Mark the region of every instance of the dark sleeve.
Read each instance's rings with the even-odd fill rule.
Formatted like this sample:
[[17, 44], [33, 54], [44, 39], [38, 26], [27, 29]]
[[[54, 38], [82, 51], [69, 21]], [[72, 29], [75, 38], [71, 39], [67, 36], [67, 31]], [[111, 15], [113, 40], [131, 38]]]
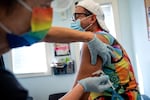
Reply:
[[6, 70], [2, 69], [0, 69], [0, 100], [27, 100], [28, 92], [27, 90], [22, 87], [20, 83], [19, 83], [14, 75], [10, 72]]
[[0, 69], [5, 69], [4, 60], [3, 62], [3, 58], [4, 57], [0, 56]]

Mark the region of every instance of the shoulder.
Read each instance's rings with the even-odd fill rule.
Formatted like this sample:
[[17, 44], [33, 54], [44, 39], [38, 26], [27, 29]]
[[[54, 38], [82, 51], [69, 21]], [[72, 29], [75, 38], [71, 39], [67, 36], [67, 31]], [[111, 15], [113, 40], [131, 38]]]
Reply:
[[102, 32], [97, 32], [94, 34], [101, 35], [102, 38], [103, 36], [103, 40], [107, 41], [108, 44], [112, 45], [115, 40], [115, 39], [111, 34], [107, 32], [101, 31]]

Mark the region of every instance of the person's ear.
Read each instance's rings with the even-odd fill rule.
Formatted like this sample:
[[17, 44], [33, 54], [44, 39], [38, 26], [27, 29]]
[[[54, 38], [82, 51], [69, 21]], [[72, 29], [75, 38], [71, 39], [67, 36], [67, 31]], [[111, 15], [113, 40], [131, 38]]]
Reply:
[[97, 15], [92, 15], [91, 19], [92, 23], [95, 23], [97, 21], [96, 16]]

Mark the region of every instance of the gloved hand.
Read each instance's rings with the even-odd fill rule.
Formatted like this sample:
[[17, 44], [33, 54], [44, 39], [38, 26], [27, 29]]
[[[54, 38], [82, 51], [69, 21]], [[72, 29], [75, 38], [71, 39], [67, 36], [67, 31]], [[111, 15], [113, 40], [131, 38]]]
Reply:
[[109, 79], [110, 78], [106, 75], [102, 75], [104, 76], [96, 77], [91, 77], [83, 79], [77, 82], [79, 83], [79, 84], [83, 86], [85, 92], [102, 92], [111, 87], [111, 86], [108, 81]]
[[88, 47], [90, 51], [91, 59], [91, 64], [95, 65], [97, 60], [97, 56], [100, 56], [102, 58], [103, 64], [101, 65], [106, 65], [111, 64], [111, 57], [113, 57], [114, 56], [112, 50], [113, 52], [113, 48], [110, 46], [104, 43], [96, 37], [96, 33], [94, 37], [91, 41], [88, 42]]

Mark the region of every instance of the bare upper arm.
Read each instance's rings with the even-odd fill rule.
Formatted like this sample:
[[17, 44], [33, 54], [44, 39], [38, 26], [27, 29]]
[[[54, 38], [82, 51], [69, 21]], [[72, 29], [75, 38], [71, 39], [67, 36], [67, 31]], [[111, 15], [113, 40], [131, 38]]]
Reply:
[[[91, 64], [91, 58], [87, 43], [84, 43], [81, 50], [81, 63], [80, 64], [78, 74], [77, 72], [76, 82], [81, 79], [91, 76], [92, 76], [92, 73], [100, 69], [101, 69], [102, 61], [100, 57], [96, 57], [99, 59], [97, 59], [97, 63], [94, 65]], [[108, 43], [108, 40], [103, 36], [99, 34], [97, 34], [97, 37], [105, 43]]]
[[[100, 57], [96, 57], [98, 58], [97, 61], [96, 65], [92, 65], [91, 62], [91, 58], [90, 53], [88, 48], [87, 43], [84, 43], [82, 48], [81, 55], [81, 62], [79, 67], [79, 71], [78, 71], [75, 83], [76, 86], [77, 81], [87, 77], [91, 77], [93, 72], [97, 71], [97, 70], [101, 69], [102, 61]], [[97, 37], [101, 39], [103, 42], [108, 43], [108, 42], [105, 38], [100, 35], [97, 35]], [[89, 94], [85, 93], [84, 94], [81, 99], [82, 100], [87, 100]]]
[[[94, 72], [100, 69], [101, 67], [102, 62], [101, 61], [100, 57], [98, 57], [96, 65], [91, 65], [91, 59], [88, 47], [86, 43], [84, 43], [82, 48], [81, 57], [81, 61], [78, 73], [77, 74], [75, 85], [76, 85], [77, 81], [87, 77], [91, 77], [93, 72]], [[88, 100], [89, 93], [84, 93], [80, 100]]]
[[78, 73], [77, 77], [77, 81], [78, 80], [91, 76], [92, 76], [92, 73], [100, 69], [101, 67], [102, 62], [101, 61], [100, 57], [98, 57], [96, 65], [92, 65], [91, 63], [91, 59], [88, 47], [86, 43], [84, 43], [82, 48], [81, 57], [81, 61]]

